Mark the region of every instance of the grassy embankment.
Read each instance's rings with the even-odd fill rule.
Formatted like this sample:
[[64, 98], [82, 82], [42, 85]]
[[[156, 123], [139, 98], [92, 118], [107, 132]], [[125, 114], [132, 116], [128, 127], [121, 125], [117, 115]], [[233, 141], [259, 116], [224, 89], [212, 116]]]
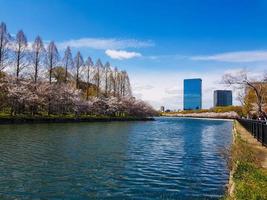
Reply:
[[254, 140], [252, 136], [236, 121], [235, 122], [234, 141], [231, 149], [230, 156], [229, 166], [231, 170], [230, 186], [227, 197], [224, 199], [230, 200], [234, 199], [241, 200], [267, 200], [267, 169], [263, 167], [263, 162], [266, 162], [267, 154], [267, 150]]
[[9, 115], [11, 114], [4, 113], [0, 113], [0, 124], [21, 123], [40, 123], [61, 122], [94, 122], [121, 121], [144, 121], [153, 120], [153, 118], [149, 117], [129, 116], [117, 116], [97, 115], [76, 115], [72, 114], [64, 115], [34, 115], [36, 116], [22, 114], [14, 116]]

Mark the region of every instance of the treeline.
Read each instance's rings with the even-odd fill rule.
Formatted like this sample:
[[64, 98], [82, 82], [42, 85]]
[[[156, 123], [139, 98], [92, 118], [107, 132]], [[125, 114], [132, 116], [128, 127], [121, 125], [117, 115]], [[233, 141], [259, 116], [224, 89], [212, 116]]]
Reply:
[[54, 40], [45, 45], [40, 36], [37, 36], [33, 42], [29, 43], [26, 36], [22, 30], [18, 31], [14, 38], [7, 31], [6, 24], [2, 22], [0, 25], [0, 110], [3, 112], [10, 112], [11, 115], [24, 114], [38, 115], [51, 114], [67, 114], [110, 115], [148, 116], [153, 115], [154, 111], [152, 107], [140, 100], [136, 100], [132, 95], [129, 77], [126, 71], [121, 71], [116, 67], [112, 67], [108, 61], [104, 65], [100, 59], [94, 63], [90, 56], [85, 61], [79, 50], [73, 58], [70, 46], [66, 48], [61, 59], [61, 57]]

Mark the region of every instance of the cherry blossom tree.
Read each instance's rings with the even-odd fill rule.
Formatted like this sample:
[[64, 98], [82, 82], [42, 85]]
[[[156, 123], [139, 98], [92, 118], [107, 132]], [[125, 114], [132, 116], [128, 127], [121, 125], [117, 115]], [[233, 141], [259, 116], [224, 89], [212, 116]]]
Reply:
[[[153, 108], [148, 104], [140, 100], [136, 100], [132, 95], [129, 76], [125, 70], [121, 71], [116, 67], [114, 69], [107, 61], [104, 66], [99, 58], [95, 64], [89, 56], [84, 64], [82, 54], [78, 51], [73, 60], [71, 50], [68, 46], [64, 53], [63, 59], [60, 62], [60, 55], [54, 42], [52, 40], [46, 48], [40, 36], [36, 37], [32, 45], [29, 48], [26, 36], [22, 30], [18, 31], [15, 38], [11, 40], [10, 36], [7, 32], [5, 23], [0, 23], [0, 75], [1, 79], [0, 84], [0, 110], [10, 111], [11, 115], [23, 114], [30, 115], [44, 115], [44, 113], [50, 114], [63, 115], [71, 114], [80, 115], [104, 115], [112, 117], [117, 116], [133, 116], [142, 117], [151, 116], [155, 113]], [[11, 68], [15, 73], [14, 75], [4, 68]], [[27, 66], [30, 73], [22, 73]], [[46, 75], [48, 75], [48, 80], [40, 79]]]

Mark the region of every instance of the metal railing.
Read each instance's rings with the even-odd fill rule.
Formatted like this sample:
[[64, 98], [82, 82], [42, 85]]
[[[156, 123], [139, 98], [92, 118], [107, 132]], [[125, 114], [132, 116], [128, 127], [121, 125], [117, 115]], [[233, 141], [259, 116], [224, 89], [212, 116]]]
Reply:
[[245, 119], [238, 119], [239, 123], [249, 132], [250, 132], [252, 136], [258, 140], [263, 145], [267, 147], [267, 125], [266, 121], [255, 120]]

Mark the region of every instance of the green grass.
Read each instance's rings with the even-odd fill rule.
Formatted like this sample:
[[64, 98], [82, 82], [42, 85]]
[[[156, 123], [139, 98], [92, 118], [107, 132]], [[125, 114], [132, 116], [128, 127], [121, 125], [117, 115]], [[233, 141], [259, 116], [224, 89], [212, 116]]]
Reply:
[[0, 118], [3, 118], [10, 117], [10, 114], [5, 113], [1, 112], [0, 113]]
[[[233, 180], [235, 184], [234, 194], [234, 199], [241, 200], [267, 200], [267, 170], [262, 168], [259, 161], [257, 157], [257, 151], [249, 145], [248, 145], [246, 141], [242, 140], [238, 132], [235, 139], [235, 143], [232, 145], [230, 167], [234, 169]], [[231, 199], [229, 196], [224, 199]], [[238, 123], [236, 126], [240, 126]]]
[[238, 165], [234, 174], [233, 178], [235, 183], [236, 183], [234, 195], [235, 195], [236, 199], [245, 200], [266, 200], [267, 198], [267, 172], [257, 166], [253, 163], [247, 162], [243, 162], [241, 161]]

